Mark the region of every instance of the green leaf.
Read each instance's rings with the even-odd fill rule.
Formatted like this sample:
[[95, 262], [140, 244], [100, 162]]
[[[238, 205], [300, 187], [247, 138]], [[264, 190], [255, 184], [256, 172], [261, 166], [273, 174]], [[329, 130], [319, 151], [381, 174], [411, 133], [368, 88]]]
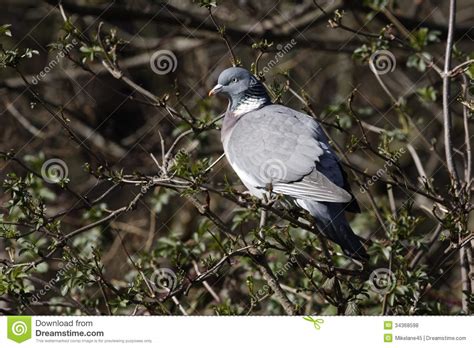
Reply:
[[11, 24], [5, 24], [0, 26], [0, 36], [4, 35], [10, 37], [12, 36], [11, 32], [9, 28], [11, 27]]
[[424, 87], [417, 89], [417, 93], [424, 101], [429, 102], [435, 102], [437, 99], [437, 91], [431, 86], [427, 86], [429, 87]]
[[[414, 68], [423, 73], [426, 69], [426, 65], [425, 60], [424, 60], [417, 55], [412, 55], [408, 57], [407, 61], [406, 66], [410, 68]], [[428, 59], [432, 58], [431, 57], [428, 53], [424, 52], [422, 54]]]

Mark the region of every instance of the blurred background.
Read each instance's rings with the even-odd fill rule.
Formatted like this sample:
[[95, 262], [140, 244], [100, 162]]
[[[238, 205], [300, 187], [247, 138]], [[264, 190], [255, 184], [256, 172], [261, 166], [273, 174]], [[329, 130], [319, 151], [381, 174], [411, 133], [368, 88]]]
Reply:
[[[449, 216], [452, 205], [435, 201], [433, 197], [455, 201], [445, 163], [442, 102], [442, 80], [435, 68], [443, 66], [448, 28], [449, 1], [422, 0], [412, 1], [307, 1], [239, 1], [66, 0], [59, 9], [57, 0], [3, 0], [0, 16], [0, 118], [0, 178], [3, 184], [0, 194], [0, 307], [4, 313], [79, 314], [285, 314], [284, 308], [251, 259], [235, 251], [258, 241], [259, 211], [254, 207], [241, 205], [199, 184], [234, 194], [245, 190], [224, 157], [205, 175], [200, 174], [223, 153], [217, 118], [225, 112], [227, 100], [207, 97], [220, 72], [235, 62], [259, 74], [275, 100], [318, 118], [337, 145], [363, 213], [349, 217], [355, 232], [366, 240], [372, 257], [370, 268], [363, 271], [341, 255], [335, 245], [329, 246], [336, 266], [349, 271], [331, 275], [316, 266], [325, 261], [316, 236], [272, 215], [268, 236], [286, 236], [286, 247], [263, 251], [285, 294], [300, 312], [330, 314], [459, 314], [472, 307], [472, 290], [473, 274], [464, 274], [456, 243], [472, 236], [472, 220], [469, 216], [470, 188], [458, 216]], [[455, 161], [462, 178], [467, 178], [465, 129], [472, 130], [472, 82], [474, 66], [467, 64], [451, 80], [451, 105]], [[473, 47], [474, 2], [461, 0], [457, 2], [452, 67], [474, 58]], [[191, 130], [171, 151], [177, 175], [199, 183], [185, 188], [146, 184], [146, 180], [161, 174], [152, 155], [159, 161], [181, 133]], [[289, 239], [311, 255], [311, 262], [292, 261]], [[199, 207], [215, 214], [237, 240], [227, 237], [209, 215], [203, 214]], [[204, 281], [192, 281], [217, 265]]]

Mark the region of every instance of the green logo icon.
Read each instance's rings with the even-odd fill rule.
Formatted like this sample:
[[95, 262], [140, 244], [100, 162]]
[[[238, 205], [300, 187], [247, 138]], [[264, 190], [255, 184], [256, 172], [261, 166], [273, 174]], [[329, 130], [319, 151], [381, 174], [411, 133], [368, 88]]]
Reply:
[[392, 330], [393, 326], [393, 325], [392, 321], [384, 321], [384, 329], [387, 330]]
[[392, 334], [384, 334], [384, 342], [392, 342], [393, 339]]
[[319, 318], [317, 319], [311, 317], [311, 316], [307, 316], [302, 318], [307, 321], [312, 322], [314, 327], [316, 330], [320, 330], [321, 326], [324, 322], [324, 320]]
[[12, 316], [7, 318], [7, 338], [18, 343], [21, 343], [31, 338], [32, 334], [31, 316]]

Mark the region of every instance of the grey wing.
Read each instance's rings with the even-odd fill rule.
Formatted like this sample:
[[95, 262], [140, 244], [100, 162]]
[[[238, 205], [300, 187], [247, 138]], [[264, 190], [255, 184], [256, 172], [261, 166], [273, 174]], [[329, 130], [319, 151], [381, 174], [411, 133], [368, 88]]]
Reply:
[[352, 193], [349, 181], [345, 172], [341, 164], [339, 159], [336, 155], [327, 144], [327, 148], [317, 164], [316, 169], [324, 175], [329, 178], [338, 186], [343, 188], [347, 192], [351, 195], [351, 199], [349, 200], [347, 205], [345, 206], [345, 210], [355, 213], [360, 213], [360, 208], [355, 198]]
[[[324, 153], [316, 164], [316, 170], [332, 181], [333, 183], [342, 188], [352, 196], [345, 208], [345, 210], [355, 213], [360, 213], [361, 211], [359, 206], [355, 198], [352, 193], [349, 181], [338, 157], [334, 152], [329, 144], [328, 140], [321, 128], [318, 128], [318, 138], [323, 149]], [[313, 118], [307, 117], [301, 118], [306, 122], [314, 122]], [[308, 116], [303, 114], [299, 115]]]
[[316, 169], [317, 165], [325, 150], [325, 145], [320, 142], [321, 132], [317, 123], [308, 116], [279, 105], [272, 105], [247, 114], [241, 117], [231, 132], [227, 147], [228, 158], [233, 167], [242, 179], [255, 187], [264, 188], [271, 184], [273, 191], [296, 198], [339, 203], [349, 202], [352, 198], [350, 194]]

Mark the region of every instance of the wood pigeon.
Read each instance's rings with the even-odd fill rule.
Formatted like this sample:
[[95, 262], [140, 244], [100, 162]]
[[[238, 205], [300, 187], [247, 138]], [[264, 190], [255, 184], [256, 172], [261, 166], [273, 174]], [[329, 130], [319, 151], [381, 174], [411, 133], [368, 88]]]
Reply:
[[336, 155], [329, 145], [328, 140], [321, 127], [312, 117], [282, 105], [273, 104], [263, 84], [245, 68], [233, 67], [225, 70], [221, 73], [216, 84], [208, 95], [225, 95], [229, 101], [221, 132], [221, 138], [227, 159], [250, 193], [260, 198], [267, 194], [269, 189], [309, 212], [314, 217], [316, 226], [329, 239], [340, 245], [345, 254], [355, 259], [366, 261], [368, 256], [361, 242], [352, 230], [345, 217], [345, 211], [360, 212], [359, 206], [351, 192], [347, 177]]

